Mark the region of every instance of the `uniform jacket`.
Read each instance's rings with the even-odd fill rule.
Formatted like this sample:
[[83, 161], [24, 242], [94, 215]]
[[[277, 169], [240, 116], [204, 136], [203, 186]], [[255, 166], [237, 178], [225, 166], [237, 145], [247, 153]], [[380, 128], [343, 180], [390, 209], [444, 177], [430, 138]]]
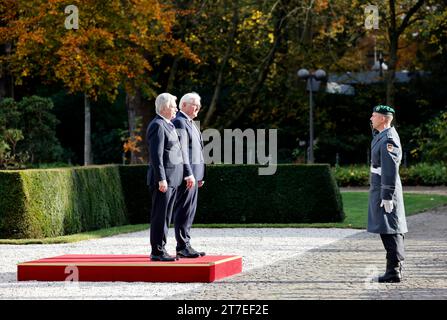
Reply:
[[[408, 231], [406, 222], [402, 188], [399, 172], [399, 168], [402, 157], [402, 149], [399, 136], [394, 127], [390, 127], [377, 134], [373, 139], [371, 145], [371, 167], [375, 169], [374, 171], [380, 170], [380, 174], [371, 172], [370, 177], [369, 203], [368, 216], [368, 226], [367, 231], [374, 233], [387, 234], [405, 233]], [[392, 200], [394, 205], [392, 213], [386, 213], [384, 207], [380, 207], [381, 200]]]

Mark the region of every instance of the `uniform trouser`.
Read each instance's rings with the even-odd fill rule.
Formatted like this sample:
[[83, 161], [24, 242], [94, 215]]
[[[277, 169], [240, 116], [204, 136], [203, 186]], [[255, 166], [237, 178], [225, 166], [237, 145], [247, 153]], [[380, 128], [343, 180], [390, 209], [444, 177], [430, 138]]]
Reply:
[[175, 235], [177, 243], [176, 249], [177, 251], [182, 250], [189, 246], [191, 237], [190, 234], [191, 227], [194, 219], [197, 207], [198, 189], [197, 182], [192, 189], [186, 189], [186, 182], [183, 182], [181, 186], [177, 189], [177, 197], [176, 202], [174, 208], [174, 221]]
[[387, 261], [389, 261], [394, 264], [404, 260], [405, 259], [404, 238], [404, 234], [380, 234], [383, 244], [387, 253], [386, 256]]
[[152, 255], [162, 255], [165, 250], [169, 226], [171, 220], [174, 204], [176, 199], [177, 187], [168, 187], [167, 191], [164, 193], [158, 190], [159, 189], [151, 186], [152, 198], [151, 220], [150, 233], [150, 239], [152, 250]]

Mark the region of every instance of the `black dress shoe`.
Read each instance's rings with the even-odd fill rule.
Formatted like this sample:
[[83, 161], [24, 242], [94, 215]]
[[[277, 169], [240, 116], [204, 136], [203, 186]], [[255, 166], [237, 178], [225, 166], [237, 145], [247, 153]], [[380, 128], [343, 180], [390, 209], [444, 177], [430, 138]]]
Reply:
[[188, 250], [192, 253], [197, 254], [201, 255], [199, 256], [204, 256], [206, 255], [205, 252], [199, 252], [192, 248], [191, 245], [187, 245]]
[[199, 252], [194, 249], [191, 247], [189, 247], [189, 248], [192, 252], [197, 253], [201, 256], [205, 256], [207, 254], [204, 252]]
[[190, 247], [187, 247], [181, 250], [177, 251], [177, 255], [178, 257], [187, 258], [197, 258], [201, 256], [199, 252], [196, 251]]
[[174, 261], [178, 260], [178, 258], [164, 253], [165, 254], [159, 255], [151, 255], [150, 257], [152, 261]]

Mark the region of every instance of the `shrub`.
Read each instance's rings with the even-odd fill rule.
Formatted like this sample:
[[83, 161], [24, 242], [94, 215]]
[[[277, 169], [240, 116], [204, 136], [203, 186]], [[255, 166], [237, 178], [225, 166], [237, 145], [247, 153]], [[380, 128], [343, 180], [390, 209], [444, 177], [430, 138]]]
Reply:
[[[344, 217], [341, 197], [338, 188], [328, 165], [285, 165], [279, 164], [275, 175], [267, 176], [258, 176], [258, 165], [208, 165], [205, 186], [199, 190], [198, 208], [195, 223], [236, 223], [325, 222], [343, 221]], [[134, 222], [145, 222], [149, 220], [151, 202], [148, 189], [145, 185], [146, 179], [147, 166], [138, 165], [120, 167], [121, 178], [130, 220]]]
[[405, 185], [424, 185], [428, 186], [443, 185], [447, 185], [447, 164], [438, 162], [433, 164], [421, 163], [405, 168], [401, 172], [401, 177]]
[[121, 183], [128, 215], [128, 219], [131, 224], [145, 223], [149, 223], [150, 219], [151, 203], [151, 195], [148, 187], [146, 184], [147, 165], [121, 165], [119, 168]]
[[118, 168], [113, 166], [105, 166], [101, 167], [73, 168], [38, 170], [0, 171], [0, 236], [8, 238], [37, 238], [58, 236], [120, 225], [127, 223], [126, 211]]
[[62, 154], [63, 150], [56, 137], [56, 126], [58, 122], [56, 118], [51, 112], [53, 105], [51, 99], [34, 96], [23, 98], [19, 103], [10, 98], [6, 98], [0, 101], [0, 168], [11, 169], [23, 168], [27, 162], [34, 163], [59, 160]]
[[336, 180], [339, 186], [347, 187], [348, 186], [369, 186], [369, 177], [370, 171], [369, 167], [365, 166], [358, 165], [356, 166], [343, 167], [337, 166], [333, 168], [333, 172]]
[[51, 111], [54, 107], [51, 99], [37, 96], [30, 97], [24, 97], [18, 104], [18, 109], [21, 115], [19, 128], [23, 131], [24, 139], [18, 143], [18, 149], [29, 154], [31, 163], [54, 161], [60, 160], [63, 150], [56, 136], [56, 126], [59, 122]]
[[[400, 176], [403, 185], [412, 186], [426, 186], [447, 185], [447, 164], [439, 162], [434, 164], [424, 163], [420, 163], [406, 168], [402, 166], [400, 168]], [[332, 169], [336, 180], [340, 187], [357, 186], [369, 186], [369, 182], [370, 168], [364, 165], [357, 165], [359, 166], [339, 167], [335, 167]]]
[[[130, 165], [128, 166], [101, 166], [49, 169], [0, 171], [0, 238], [33, 238], [50, 237], [131, 223], [148, 223], [150, 218], [151, 197], [146, 182], [147, 165]], [[196, 222], [209, 223], [261, 223], [332, 222], [342, 221], [344, 217], [341, 195], [328, 165], [278, 165], [276, 174], [269, 176], [258, 176], [258, 165], [215, 165], [208, 166], [205, 186], [199, 191], [199, 202]]]

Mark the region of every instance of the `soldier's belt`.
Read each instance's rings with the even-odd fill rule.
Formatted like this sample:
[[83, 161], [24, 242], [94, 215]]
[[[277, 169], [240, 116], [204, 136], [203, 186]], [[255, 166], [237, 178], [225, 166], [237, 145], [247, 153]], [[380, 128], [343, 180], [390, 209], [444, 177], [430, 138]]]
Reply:
[[381, 175], [381, 167], [375, 168], [371, 166], [371, 168], [370, 166], [371, 173], [375, 173], [376, 174]]

